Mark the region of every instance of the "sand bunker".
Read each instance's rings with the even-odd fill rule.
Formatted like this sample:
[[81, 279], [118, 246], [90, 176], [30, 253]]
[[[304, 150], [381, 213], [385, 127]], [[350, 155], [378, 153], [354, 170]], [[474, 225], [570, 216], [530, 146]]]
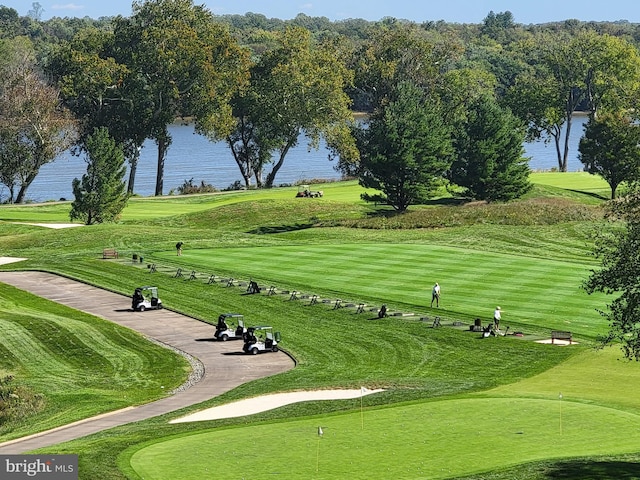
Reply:
[[26, 260], [26, 258], [12, 257], [0, 257], [0, 265], [8, 264]]
[[579, 342], [559, 339], [551, 340], [553, 339], [546, 339], [542, 340], [537, 340], [536, 343], [550, 344], [559, 345], [557, 346], [577, 345], [578, 343]]
[[272, 394], [238, 401], [200, 411], [171, 421], [170, 423], [179, 423], [212, 420], [237, 417], [259, 413], [290, 404], [307, 401], [352, 399], [384, 391], [383, 389], [377, 389], [371, 390], [363, 388], [358, 390], [332, 390], [304, 391]]
[[68, 228], [84, 226], [84, 224], [72, 223], [25, 223], [29, 225], [44, 227], [47, 228], [57, 229]]

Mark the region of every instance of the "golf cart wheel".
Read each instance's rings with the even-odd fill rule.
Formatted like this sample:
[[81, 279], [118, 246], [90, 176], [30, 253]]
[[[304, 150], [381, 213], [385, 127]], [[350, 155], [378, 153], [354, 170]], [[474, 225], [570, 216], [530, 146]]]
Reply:
[[219, 338], [224, 342], [226, 342], [228, 339], [229, 338], [228, 335], [224, 334]]
[[277, 346], [273, 346], [272, 348], [272, 352], [278, 352], [278, 348]]
[[143, 305], [139, 307], [139, 311], [142, 312], [146, 311], [145, 310], [145, 306]]
[[253, 355], [257, 355], [258, 353], [258, 348], [254, 347], [250, 350], [250, 353]]

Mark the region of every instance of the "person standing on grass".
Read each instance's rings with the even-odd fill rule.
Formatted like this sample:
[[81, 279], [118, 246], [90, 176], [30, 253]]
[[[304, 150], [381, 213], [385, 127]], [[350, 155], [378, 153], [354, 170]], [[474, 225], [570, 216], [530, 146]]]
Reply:
[[494, 326], [495, 330], [498, 330], [499, 329], [499, 325], [501, 318], [501, 309], [498, 305], [494, 311]]
[[440, 288], [439, 284], [436, 282], [434, 286], [433, 285], [432, 294], [431, 307], [433, 307], [434, 300], [436, 303], [436, 307], [439, 307], [439, 300], [441, 291]]
[[183, 241], [182, 243], [181, 241], [176, 244], [177, 256], [181, 256], [182, 252]]

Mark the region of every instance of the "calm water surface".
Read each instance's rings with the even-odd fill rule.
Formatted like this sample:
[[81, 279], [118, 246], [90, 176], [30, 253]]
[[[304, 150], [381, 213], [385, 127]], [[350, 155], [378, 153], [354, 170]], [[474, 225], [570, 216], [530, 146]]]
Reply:
[[[191, 179], [197, 184], [203, 181], [220, 189], [226, 188], [237, 180], [242, 180], [237, 166], [225, 142], [213, 143], [204, 137], [194, 133], [193, 126], [176, 124], [169, 127], [173, 141], [168, 151], [165, 163], [164, 193], [167, 194]], [[84, 157], [75, 157], [69, 154], [64, 154], [53, 162], [44, 166], [27, 191], [27, 200], [38, 202], [73, 198], [71, 185], [74, 178], [80, 178], [87, 172]], [[333, 169], [336, 162], [327, 160], [329, 152], [323, 144], [319, 150], [308, 150], [306, 139], [302, 136], [299, 145], [289, 152], [282, 167], [276, 177], [276, 185], [293, 183], [312, 178], [339, 179], [341, 174]], [[148, 140], [143, 146], [135, 180], [135, 193], [142, 196], [152, 196], [155, 191], [157, 148], [154, 142]], [[531, 157], [530, 166], [533, 170], [549, 170], [558, 166], [553, 144], [545, 145], [543, 141], [525, 144], [526, 157]], [[577, 157], [577, 152], [579, 140], [583, 133], [583, 126], [586, 121], [586, 117], [575, 117], [572, 127], [568, 171], [582, 170], [582, 165]], [[0, 198], [6, 198], [6, 190], [0, 190]]]

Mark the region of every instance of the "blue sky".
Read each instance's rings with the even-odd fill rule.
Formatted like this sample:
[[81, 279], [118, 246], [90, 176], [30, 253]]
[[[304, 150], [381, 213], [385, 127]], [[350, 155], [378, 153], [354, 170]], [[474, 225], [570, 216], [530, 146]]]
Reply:
[[[351, 18], [361, 18], [372, 21], [388, 16], [420, 22], [431, 20], [441, 20], [454, 23], [481, 23], [489, 11], [500, 12], [511, 11], [517, 23], [528, 24], [572, 19], [602, 21], [626, 20], [632, 23], [640, 23], [640, 7], [632, 0], [610, 0], [606, 1], [568, 0], [386, 0], [193, 0], [196, 5], [204, 5], [215, 14], [242, 14], [251, 12], [263, 14], [269, 18], [290, 19], [301, 13], [311, 16], [324, 16], [333, 21]], [[39, 0], [40, 4], [44, 9], [43, 19], [59, 16], [96, 18], [121, 14], [128, 17], [131, 13], [132, 0]], [[33, 2], [29, 0], [0, 0], [0, 4], [17, 10], [20, 15], [26, 15]]]

